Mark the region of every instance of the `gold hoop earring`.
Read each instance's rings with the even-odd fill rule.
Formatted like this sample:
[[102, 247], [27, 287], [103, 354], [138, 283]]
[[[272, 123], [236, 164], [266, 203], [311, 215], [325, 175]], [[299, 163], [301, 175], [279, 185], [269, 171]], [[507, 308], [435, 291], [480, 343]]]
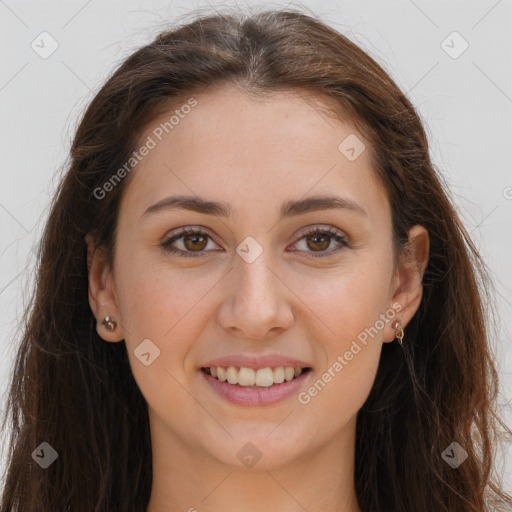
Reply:
[[110, 317], [111, 316], [106, 316], [103, 320], [103, 322], [102, 322], [108, 332], [112, 332], [115, 328], [116, 324]]
[[398, 321], [396, 321], [393, 325], [394, 328], [398, 330], [397, 331], [395, 335], [400, 345], [403, 346], [402, 339], [403, 341], [404, 334], [404, 330], [400, 322]]

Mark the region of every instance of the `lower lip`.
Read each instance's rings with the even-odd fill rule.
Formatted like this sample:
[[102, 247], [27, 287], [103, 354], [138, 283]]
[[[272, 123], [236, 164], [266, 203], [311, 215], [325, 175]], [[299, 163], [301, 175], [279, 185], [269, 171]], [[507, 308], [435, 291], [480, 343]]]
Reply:
[[276, 404], [297, 393], [299, 389], [309, 377], [312, 372], [312, 370], [303, 373], [298, 377], [293, 380], [274, 385], [268, 388], [248, 388], [223, 382], [201, 370], [199, 370], [205, 380], [220, 396], [233, 404], [247, 406], [259, 406]]

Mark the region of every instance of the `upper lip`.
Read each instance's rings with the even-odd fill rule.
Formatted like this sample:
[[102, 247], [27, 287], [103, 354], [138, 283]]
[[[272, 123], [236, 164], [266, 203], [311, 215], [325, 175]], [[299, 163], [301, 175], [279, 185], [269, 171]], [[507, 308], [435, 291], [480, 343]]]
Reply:
[[269, 354], [267, 355], [233, 355], [221, 357], [207, 361], [200, 365], [201, 368], [216, 367], [227, 367], [231, 366], [240, 368], [243, 367], [256, 369], [268, 367], [274, 368], [279, 367], [293, 367], [310, 368], [311, 365], [303, 361], [293, 358], [276, 354]]

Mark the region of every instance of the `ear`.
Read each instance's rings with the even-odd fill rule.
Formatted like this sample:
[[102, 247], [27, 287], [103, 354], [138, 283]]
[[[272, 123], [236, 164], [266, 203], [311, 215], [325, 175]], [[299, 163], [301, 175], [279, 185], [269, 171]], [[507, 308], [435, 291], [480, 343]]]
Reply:
[[[112, 342], [121, 341], [124, 337], [124, 333], [120, 319], [119, 309], [114, 287], [112, 271], [102, 249], [95, 247], [94, 237], [89, 233], [84, 237], [88, 247], [87, 254], [87, 261], [89, 290], [88, 294], [90, 307], [97, 321], [97, 332], [105, 341]], [[103, 319], [108, 316], [116, 323], [114, 328], [110, 333], [103, 324]]]
[[428, 262], [430, 242], [428, 232], [422, 225], [415, 225], [409, 231], [409, 239], [405, 246], [400, 258], [399, 266], [394, 275], [394, 281], [392, 289], [392, 299], [389, 307], [397, 312], [396, 316], [388, 325], [385, 335], [384, 341], [390, 342], [395, 340], [396, 330], [392, 325], [398, 320], [403, 328], [408, 324], [420, 306], [423, 293], [423, 287], [422, 280]]

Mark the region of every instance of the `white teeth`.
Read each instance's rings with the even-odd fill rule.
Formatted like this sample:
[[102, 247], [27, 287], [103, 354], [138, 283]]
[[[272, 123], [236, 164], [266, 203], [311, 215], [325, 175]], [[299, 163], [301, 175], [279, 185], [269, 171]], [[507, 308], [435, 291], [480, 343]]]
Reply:
[[256, 372], [256, 385], [260, 387], [268, 387], [274, 384], [273, 377], [273, 373], [271, 369], [272, 368], [266, 368], [258, 369]]
[[278, 367], [274, 369], [273, 376], [273, 381], [276, 383], [280, 383], [284, 382], [285, 378], [284, 369], [283, 367]]
[[285, 381], [289, 381], [300, 376], [303, 370], [299, 367], [277, 367], [273, 369], [269, 367], [261, 368], [256, 370], [252, 368], [243, 367], [239, 368], [232, 366], [226, 367], [209, 367], [211, 376], [223, 382], [227, 381], [229, 384], [238, 385], [245, 387], [269, 387], [275, 384], [280, 384]]
[[238, 373], [238, 383], [242, 386], [254, 386], [256, 382], [256, 375], [255, 370], [251, 368], [241, 367]]
[[291, 381], [294, 377], [294, 368], [292, 367], [286, 367], [284, 371], [284, 376], [286, 381]]
[[237, 384], [238, 382], [238, 373], [235, 367], [229, 366], [226, 373], [227, 378], [227, 382], [231, 384]]
[[217, 378], [221, 381], [226, 381], [226, 370], [222, 367], [217, 367], [216, 372], [217, 370]]

